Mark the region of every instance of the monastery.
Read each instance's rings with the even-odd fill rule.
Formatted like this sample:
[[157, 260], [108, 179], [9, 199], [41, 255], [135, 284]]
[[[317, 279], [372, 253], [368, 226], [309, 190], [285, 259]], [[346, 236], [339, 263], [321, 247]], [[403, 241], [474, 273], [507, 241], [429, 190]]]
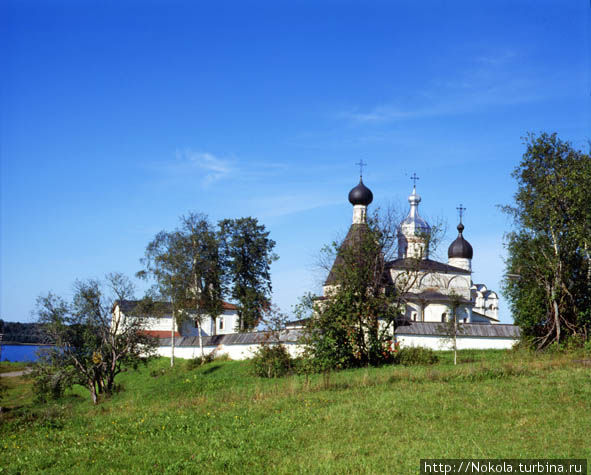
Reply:
[[[422, 198], [416, 192], [416, 180], [409, 198], [409, 212], [397, 229], [398, 257], [386, 264], [386, 280], [396, 287], [398, 279], [405, 278], [411, 268], [417, 274], [412, 285], [405, 289], [406, 312], [395, 330], [395, 339], [403, 346], [422, 346], [438, 350], [449, 349], [450, 342], [443, 333], [442, 322], [448, 321], [454, 300], [460, 302], [457, 311], [462, 330], [457, 339], [458, 349], [509, 349], [519, 340], [520, 332], [518, 326], [499, 323], [498, 295], [484, 284], [472, 282], [473, 248], [464, 236], [461, 204], [457, 238], [449, 245], [447, 263], [435, 261], [429, 258], [428, 238], [432, 230], [430, 226], [419, 214], [419, 204]], [[299, 341], [304, 331], [305, 321], [293, 321], [278, 337], [264, 332], [236, 333], [238, 318], [235, 305], [225, 302], [223, 314], [216, 319], [206, 318], [202, 325], [202, 340], [206, 353], [227, 354], [233, 359], [248, 359], [262, 342], [283, 343], [294, 357], [304, 350]], [[153, 320], [148, 331], [159, 339], [158, 353], [170, 357], [172, 344], [171, 336], [174, 328], [175, 342], [175, 356], [183, 358], [194, 358], [200, 354], [199, 341], [196, 325], [190, 319], [180, 328], [175, 328], [171, 312]], [[352, 224], [342, 246], [354, 245], [355, 237], [367, 224], [367, 210], [373, 199], [373, 194], [360, 177], [359, 183], [349, 193], [348, 198], [353, 208]], [[338, 263], [338, 256], [323, 286], [324, 298], [329, 298], [330, 290], [335, 284], [335, 267]], [[114, 317], [121, 318], [136, 302], [124, 301], [115, 306]]]

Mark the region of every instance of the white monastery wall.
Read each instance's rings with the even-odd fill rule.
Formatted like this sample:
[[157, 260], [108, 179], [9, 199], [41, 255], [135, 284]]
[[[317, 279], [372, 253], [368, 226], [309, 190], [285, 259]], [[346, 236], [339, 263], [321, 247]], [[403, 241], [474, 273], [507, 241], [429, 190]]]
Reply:
[[[227, 355], [234, 360], [245, 360], [253, 357], [255, 352], [259, 348], [260, 344], [241, 344], [223, 345], [213, 346], [204, 346], [204, 353], [209, 354], [215, 352], [216, 356]], [[176, 358], [187, 359], [191, 359], [201, 356], [201, 351], [199, 346], [182, 346], [180, 347], [175, 347], [174, 353]], [[294, 342], [282, 343], [287, 349], [290, 355], [295, 358], [301, 356], [305, 347]], [[171, 346], [161, 346], [157, 348], [158, 356], [171, 357]]]
[[[514, 338], [486, 337], [457, 336], [457, 347], [459, 350], [468, 349], [510, 349], [518, 340]], [[429, 348], [435, 350], [452, 350], [453, 342], [445, 338], [438, 336], [416, 335], [399, 335], [395, 336], [401, 347], [408, 347], [412, 346]]]

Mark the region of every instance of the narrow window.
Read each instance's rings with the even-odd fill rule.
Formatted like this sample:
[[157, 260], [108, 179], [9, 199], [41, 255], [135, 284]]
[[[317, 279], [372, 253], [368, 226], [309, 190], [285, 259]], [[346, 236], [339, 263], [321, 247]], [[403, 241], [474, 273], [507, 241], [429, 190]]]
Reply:
[[443, 313], [441, 317], [441, 322], [446, 322], [447, 314], [445, 313]]
[[417, 320], [417, 314], [418, 313], [414, 312], [412, 314], [412, 320], [415, 321]]
[[219, 329], [222, 330], [223, 330], [224, 326], [223, 317], [220, 317], [219, 320]]

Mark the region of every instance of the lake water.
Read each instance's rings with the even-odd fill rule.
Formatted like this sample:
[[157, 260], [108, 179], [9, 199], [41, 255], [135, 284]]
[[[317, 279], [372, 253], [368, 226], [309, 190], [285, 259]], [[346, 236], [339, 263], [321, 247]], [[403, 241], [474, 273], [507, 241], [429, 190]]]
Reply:
[[36, 361], [38, 358], [36, 353], [39, 349], [48, 348], [48, 345], [2, 345], [1, 352], [1, 361], [21, 362], [24, 361]]

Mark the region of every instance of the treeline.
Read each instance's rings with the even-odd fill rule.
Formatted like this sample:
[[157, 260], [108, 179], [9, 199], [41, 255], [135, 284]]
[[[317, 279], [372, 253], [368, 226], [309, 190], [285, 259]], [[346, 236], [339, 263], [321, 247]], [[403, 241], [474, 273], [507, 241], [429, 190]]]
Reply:
[[9, 342], [22, 343], [47, 343], [47, 339], [40, 324], [36, 323], [3, 322], [0, 319], [0, 333], [3, 333], [2, 341], [5, 343]]

